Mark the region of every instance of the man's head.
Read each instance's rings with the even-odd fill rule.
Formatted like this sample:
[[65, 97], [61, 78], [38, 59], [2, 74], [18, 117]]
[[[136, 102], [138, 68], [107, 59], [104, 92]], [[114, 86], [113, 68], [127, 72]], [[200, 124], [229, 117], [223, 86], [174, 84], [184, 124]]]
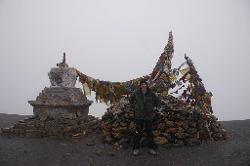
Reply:
[[143, 93], [146, 93], [148, 89], [148, 85], [146, 80], [145, 79], [141, 79], [143, 80], [140, 80], [140, 88]]

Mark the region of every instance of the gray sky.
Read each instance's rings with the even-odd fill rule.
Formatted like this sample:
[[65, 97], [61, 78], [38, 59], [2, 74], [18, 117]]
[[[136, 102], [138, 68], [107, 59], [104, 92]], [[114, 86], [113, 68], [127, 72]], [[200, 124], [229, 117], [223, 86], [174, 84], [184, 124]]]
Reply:
[[[177, 67], [184, 61], [183, 54], [186, 53], [193, 61], [205, 85], [206, 89], [214, 94], [213, 101], [214, 114], [221, 120], [250, 119], [250, 91], [249, 87], [250, 77], [250, 0], [244, 0], [175, 0], [171, 1], [167, 0], [121, 0], [9, 0], [0, 0], [0, 73], [1, 77], [0, 94], [0, 112], [5, 113], [32, 114], [32, 108], [26, 101], [35, 99], [45, 86], [50, 86], [47, 74], [51, 68], [62, 59], [62, 52], [66, 51], [68, 64], [93, 77], [105, 80], [116, 81], [124, 81], [150, 73], [167, 42], [169, 31], [173, 30], [175, 51], [173, 61], [173, 67]], [[101, 116], [107, 107], [103, 104], [94, 104], [90, 109], [90, 114]]]

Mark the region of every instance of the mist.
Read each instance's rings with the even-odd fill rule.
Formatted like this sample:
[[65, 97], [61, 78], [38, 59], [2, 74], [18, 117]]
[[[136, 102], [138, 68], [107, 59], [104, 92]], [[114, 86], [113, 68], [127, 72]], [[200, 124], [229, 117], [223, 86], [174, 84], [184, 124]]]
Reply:
[[[126, 81], [150, 73], [167, 43], [169, 30], [173, 32], [175, 51], [171, 67], [178, 67], [184, 60], [184, 52], [192, 59], [207, 90], [213, 92], [212, 104], [215, 115], [221, 120], [250, 119], [249, 103], [250, 99], [250, 90], [248, 86], [250, 81], [250, 64], [250, 0], [212, 0], [208, 1], [198, 0], [178, 0], [174, 1], [164, 0], [139, 0], [135, 1], [131, 0], [124, 1], [110, 0], [103, 1], [99, 0], [45, 0], [41, 1], [35, 0], [0, 0], [0, 73], [1, 77], [0, 96], [0, 113], [32, 114], [32, 108], [26, 101], [34, 100], [44, 88], [50, 86], [48, 75], [49, 70], [62, 60], [62, 53], [66, 51], [69, 66], [74, 67], [89, 76], [103, 80], [114, 81]], [[107, 105], [94, 102], [90, 108], [90, 114], [100, 117], [106, 110]], [[89, 99], [94, 100], [93, 94]], [[79, 82], [76, 87], [81, 87]]]

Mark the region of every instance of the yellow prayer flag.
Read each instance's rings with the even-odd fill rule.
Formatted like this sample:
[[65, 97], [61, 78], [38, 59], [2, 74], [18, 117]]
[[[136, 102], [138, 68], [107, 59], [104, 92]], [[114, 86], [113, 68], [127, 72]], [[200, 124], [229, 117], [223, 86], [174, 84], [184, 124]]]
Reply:
[[170, 80], [173, 81], [177, 80], [177, 79], [176, 75], [173, 74], [169, 76]]
[[184, 75], [188, 72], [189, 72], [190, 68], [188, 66], [187, 68], [181, 69], [180, 72], [183, 76]]

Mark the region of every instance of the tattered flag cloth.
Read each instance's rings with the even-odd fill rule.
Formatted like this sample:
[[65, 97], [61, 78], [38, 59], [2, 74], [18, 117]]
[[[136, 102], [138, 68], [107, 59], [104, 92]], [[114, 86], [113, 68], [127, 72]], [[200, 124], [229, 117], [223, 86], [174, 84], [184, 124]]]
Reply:
[[83, 90], [85, 95], [90, 95], [92, 91], [96, 92], [96, 101], [100, 102], [104, 102], [107, 104], [113, 104], [119, 102], [123, 96], [129, 96], [138, 86], [141, 79], [147, 80], [148, 83], [151, 89], [157, 93], [160, 96], [174, 95], [175, 96], [179, 95], [182, 100], [191, 105], [196, 106], [201, 110], [211, 110], [211, 95], [208, 98], [208, 94], [212, 94], [207, 92], [195, 68], [191, 59], [185, 55], [185, 62], [181, 64], [178, 68], [171, 69], [171, 61], [173, 57], [174, 48], [173, 47], [173, 39], [172, 32], [170, 32], [168, 42], [163, 52], [159, 58], [156, 65], [151, 73], [145, 76], [137, 78], [124, 82], [117, 82], [105, 81], [93, 78], [77, 70], [78, 75], [79, 79], [83, 86]]
[[166, 85], [164, 91], [168, 91], [170, 87], [171, 79], [175, 78], [174, 74], [170, 76], [171, 65], [171, 61], [173, 56], [173, 39], [172, 32], [170, 32], [169, 35], [168, 43], [160, 57], [156, 65], [151, 74], [124, 82], [118, 82], [104, 81], [97, 79], [95, 79], [91, 77], [84, 74], [78, 70], [77, 71], [79, 77], [79, 81], [82, 83], [84, 92], [88, 96], [92, 90], [96, 92], [96, 100], [101, 102], [110, 103], [118, 102], [121, 98], [123, 96], [127, 96], [133, 92], [138, 86], [141, 79], [145, 79], [150, 84], [148, 85], [152, 88], [158, 85], [159, 84], [164, 84]]
[[139, 82], [142, 78], [147, 79], [149, 78], [149, 76], [145, 76], [140, 78], [135, 79], [125, 82], [118, 82], [104, 81], [100, 81], [102, 80], [92, 78], [84, 74], [77, 70], [78, 76], [79, 76], [79, 80], [82, 84], [83, 86], [83, 90], [86, 95], [90, 95], [91, 90], [96, 92], [96, 100], [100, 102], [111, 103], [118, 102], [121, 98], [122, 96], [126, 96], [132, 93], [135, 89], [138, 86]]

